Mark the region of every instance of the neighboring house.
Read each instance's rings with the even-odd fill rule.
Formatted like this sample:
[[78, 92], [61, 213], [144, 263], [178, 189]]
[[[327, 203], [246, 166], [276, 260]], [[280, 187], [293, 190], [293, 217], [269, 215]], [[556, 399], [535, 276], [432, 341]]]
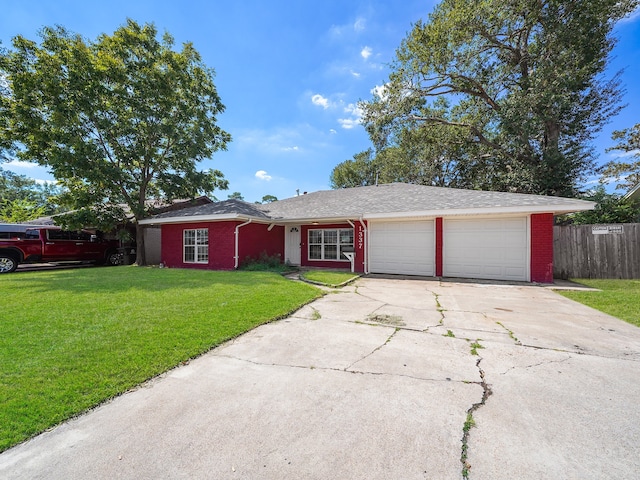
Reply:
[[593, 209], [595, 203], [574, 199], [510, 193], [467, 190], [394, 183], [390, 184], [314, 192], [262, 205], [230, 200], [160, 214], [139, 222], [144, 225], [160, 225], [162, 241], [162, 262], [169, 267], [216, 269], [235, 269], [248, 257], [257, 257], [261, 254], [278, 255], [291, 264], [307, 267], [350, 268], [356, 272], [495, 279], [552, 283], [553, 279], [553, 215]]
[[636, 186], [632, 188], [625, 194], [623, 198], [629, 200], [633, 202], [640, 202], [640, 184], [637, 184]]

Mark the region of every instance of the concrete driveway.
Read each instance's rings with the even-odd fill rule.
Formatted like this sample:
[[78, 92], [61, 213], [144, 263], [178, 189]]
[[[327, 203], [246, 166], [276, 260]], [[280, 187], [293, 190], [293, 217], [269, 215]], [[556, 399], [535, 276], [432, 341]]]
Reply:
[[290, 318], [261, 327], [90, 412], [0, 455], [0, 479], [151, 479], [170, 478], [213, 479], [460, 479], [464, 470], [470, 479], [637, 479], [640, 475], [640, 329], [561, 297], [549, 289], [533, 286], [377, 277], [360, 279], [356, 284], [306, 306]]

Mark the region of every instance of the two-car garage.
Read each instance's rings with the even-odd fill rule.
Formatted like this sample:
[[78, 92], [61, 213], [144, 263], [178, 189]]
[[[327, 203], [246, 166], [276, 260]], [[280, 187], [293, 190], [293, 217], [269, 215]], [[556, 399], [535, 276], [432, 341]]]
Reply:
[[[444, 218], [441, 223], [442, 227], [441, 235], [436, 234], [436, 223], [434, 219], [390, 221], [386, 220], [370, 220], [369, 225], [369, 272], [374, 273], [384, 273], [434, 276], [441, 272], [436, 272], [436, 252], [441, 251], [442, 275], [448, 277], [478, 278], [529, 281], [529, 239], [528, 216], [501, 217], [476, 217]], [[442, 239], [442, 244], [439, 250], [436, 245], [438, 237]]]

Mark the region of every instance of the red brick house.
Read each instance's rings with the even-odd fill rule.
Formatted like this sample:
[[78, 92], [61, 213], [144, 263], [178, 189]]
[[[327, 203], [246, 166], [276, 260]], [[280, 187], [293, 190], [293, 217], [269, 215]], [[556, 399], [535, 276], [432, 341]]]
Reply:
[[456, 189], [395, 183], [391, 184], [314, 192], [263, 205], [230, 200], [159, 214], [140, 223], [161, 226], [161, 260], [168, 267], [215, 269], [235, 269], [248, 257], [257, 257], [262, 254], [277, 255], [293, 265], [351, 269], [356, 272], [512, 280], [548, 283], [553, 282], [553, 215], [593, 209], [593, 202], [557, 197]]

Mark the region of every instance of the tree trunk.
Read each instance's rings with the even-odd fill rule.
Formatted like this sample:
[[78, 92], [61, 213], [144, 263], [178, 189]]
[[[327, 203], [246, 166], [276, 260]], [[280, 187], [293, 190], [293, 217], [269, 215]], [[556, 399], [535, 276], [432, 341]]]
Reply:
[[144, 227], [137, 223], [136, 224], [136, 261], [137, 265], [142, 266], [147, 266], [145, 247], [144, 238]]

